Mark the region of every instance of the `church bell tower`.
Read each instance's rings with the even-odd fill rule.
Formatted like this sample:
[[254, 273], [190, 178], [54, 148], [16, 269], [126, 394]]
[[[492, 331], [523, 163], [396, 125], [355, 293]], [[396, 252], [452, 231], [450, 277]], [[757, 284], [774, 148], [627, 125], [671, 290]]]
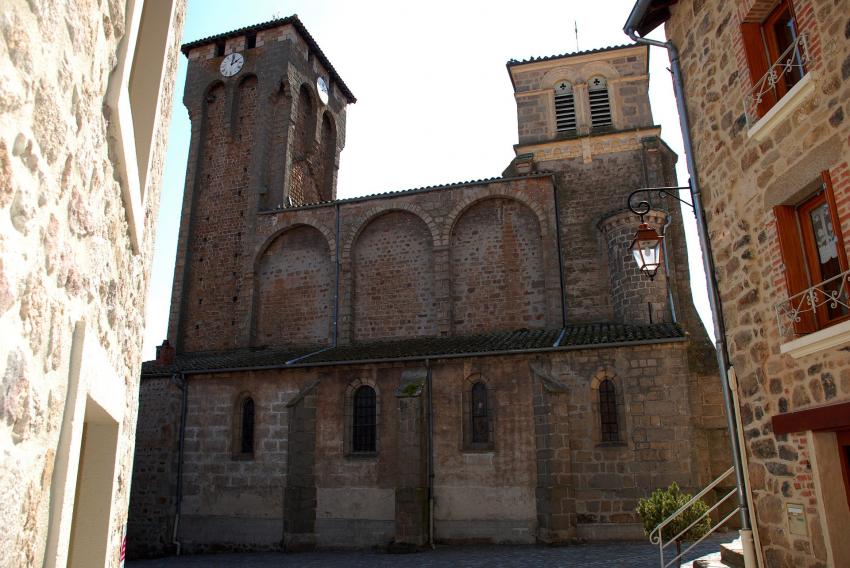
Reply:
[[181, 47], [188, 60], [184, 100], [191, 119], [192, 129], [168, 336], [180, 352], [227, 349], [242, 346], [246, 318], [243, 300], [249, 300], [255, 228], [268, 217], [267, 212], [335, 199], [339, 156], [345, 141], [345, 107], [357, 100], [296, 15], [187, 43]]

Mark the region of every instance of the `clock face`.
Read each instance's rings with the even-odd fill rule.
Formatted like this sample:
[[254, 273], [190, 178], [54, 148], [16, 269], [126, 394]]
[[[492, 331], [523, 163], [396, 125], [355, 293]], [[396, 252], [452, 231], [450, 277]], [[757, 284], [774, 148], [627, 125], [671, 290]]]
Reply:
[[327, 104], [329, 99], [329, 89], [327, 81], [321, 76], [317, 78], [316, 85], [317, 91], [322, 104]]
[[244, 65], [244, 57], [239, 53], [231, 53], [222, 60], [220, 67], [221, 74], [225, 77], [231, 77], [238, 73]]

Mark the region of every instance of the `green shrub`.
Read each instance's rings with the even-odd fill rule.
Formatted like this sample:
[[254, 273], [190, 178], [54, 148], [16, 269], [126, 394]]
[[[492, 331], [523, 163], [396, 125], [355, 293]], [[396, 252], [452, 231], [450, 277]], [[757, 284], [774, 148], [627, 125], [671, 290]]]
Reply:
[[[646, 534], [649, 535], [655, 528], [689, 501], [692, 496], [682, 491], [674, 481], [667, 489], [656, 489], [649, 498], [640, 499], [636, 511], [642, 518]], [[703, 501], [698, 500], [666, 526], [662, 531], [663, 540], [667, 542], [693, 523], [702, 515], [708, 511], [708, 507]], [[707, 534], [711, 527], [710, 516], [705, 516], [683, 535], [679, 540], [694, 541]], [[680, 541], [676, 542], [677, 555], [681, 553]]]

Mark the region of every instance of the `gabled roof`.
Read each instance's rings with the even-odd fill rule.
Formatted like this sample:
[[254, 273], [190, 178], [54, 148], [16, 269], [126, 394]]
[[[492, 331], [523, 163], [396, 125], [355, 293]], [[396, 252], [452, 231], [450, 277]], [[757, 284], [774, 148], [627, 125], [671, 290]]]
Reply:
[[356, 99], [309, 32], [296, 14], [284, 18], [276, 19], [211, 36], [181, 45], [182, 54], [187, 55], [191, 49], [217, 41], [240, 36], [250, 32], [255, 32], [278, 27], [289, 24], [293, 25], [308, 45], [311, 51], [317, 55], [323, 66], [327, 69], [332, 81], [336, 83], [352, 104]]
[[159, 366], [153, 360], [142, 364], [142, 377], [166, 376], [179, 372], [195, 374], [228, 370], [244, 370], [336, 365], [399, 360], [419, 360], [463, 357], [620, 346], [636, 343], [678, 341], [685, 339], [685, 333], [678, 324], [667, 323], [643, 325], [609, 323], [574, 324], [565, 328], [504, 331], [466, 336], [428, 337], [358, 343], [336, 347], [268, 348], [255, 348], [213, 352], [184, 353], [176, 356], [173, 365]]
[[641, 47], [639, 43], [620, 44], [619, 45], [574, 52], [569, 52], [556, 55], [533, 57], [523, 60], [510, 59], [506, 64], [508, 68], [519, 65], [541, 62], [563, 58], [567, 58], [605, 52], [628, 48]]
[[553, 172], [547, 171], [533, 173], [507, 177], [495, 177], [447, 183], [400, 190], [393, 190], [340, 199], [320, 201], [295, 205], [288, 205], [272, 209], [261, 211], [263, 213], [276, 213], [304, 208], [312, 208], [322, 206], [355, 202], [394, 197], [409, 194], [454, 189], [471, 186], [508, 182], [518, 179], [527, 179], [553, 176]]

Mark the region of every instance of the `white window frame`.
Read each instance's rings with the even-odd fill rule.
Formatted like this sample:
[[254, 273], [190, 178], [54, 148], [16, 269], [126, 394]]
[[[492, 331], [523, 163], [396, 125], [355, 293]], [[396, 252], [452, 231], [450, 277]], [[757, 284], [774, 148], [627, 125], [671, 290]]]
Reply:
[[[118, 47], [117, 63], [110, 79], [105, 101], [110, 111], [110, 131], [114, 138], [117, 161], [115, 166], [119, 173], [133, 254], [139, 254], [144, 237], [144, 215], [151, 158], [154, 149], [153, 138], [159, 124], [162, 84], [168, 59], [177, 0], [153, 0], [145, 4], [144, 0], [128, 0], [126, 16], [126, 32]], [[137, 59], [146, 69], [159, 69], [158, 81], [141, 81], [136, 85], [131, 84], [134, 70], [139, 71], [143, 67], [135, 65]], [[141, 29], [143, 12], [146, 6], [149, 11], [145, 16], [146, 29]], [[137, 144], [137, 138], [144, 135], [143, 144]]]

